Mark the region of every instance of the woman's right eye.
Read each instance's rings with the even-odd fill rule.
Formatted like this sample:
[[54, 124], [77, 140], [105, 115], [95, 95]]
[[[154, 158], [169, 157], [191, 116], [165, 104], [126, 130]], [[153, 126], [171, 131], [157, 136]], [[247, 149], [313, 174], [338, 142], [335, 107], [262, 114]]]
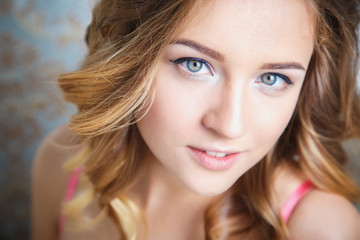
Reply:
[[169, 61], [179, 66], [181, 71], [183, 71], [187, 76], [192, 77], [200, 77], [205, 75], [210, 76], [214, 76], [214, 73], [212, 68], [208, 62], [202, 59], [198, 58], [184, 57], [185, 58], [181, 58], [174, 60], [175, 61], [169, 60]]

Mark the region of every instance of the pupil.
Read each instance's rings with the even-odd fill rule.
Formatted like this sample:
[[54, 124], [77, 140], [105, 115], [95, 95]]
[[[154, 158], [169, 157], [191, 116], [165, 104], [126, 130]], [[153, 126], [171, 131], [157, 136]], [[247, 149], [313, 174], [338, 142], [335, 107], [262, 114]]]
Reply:
[[197, 61], [189, 61], [188, 64], [189, 71], [190, 69], [192, 72], [196, 72], [200, 70], [201, 68], [202, 63], [201, 63]]
[[270, 74], [266, 74], [263, 79], [264, 83], [269, 84], [267, 85], [272, 85], [276, 82], [276, 78], [275, 76]]

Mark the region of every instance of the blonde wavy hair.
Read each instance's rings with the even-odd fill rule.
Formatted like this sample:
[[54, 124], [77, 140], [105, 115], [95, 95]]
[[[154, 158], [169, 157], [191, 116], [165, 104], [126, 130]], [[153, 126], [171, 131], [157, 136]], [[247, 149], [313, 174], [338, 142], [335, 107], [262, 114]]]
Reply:
[[[59, 83], [66, 100], [75, 104], [79, 111], [71, 118], [70, 127], [81, 139], [83, 147], [80, 153], [66, 163], [66, 168], [70, 170], [82, 166], [85, 186], [74, 200], [65, 206], [65, 212], [70, 215], [81, 215], [82, 210], [96, 198], [101, 209], [108, 214], [118, 227], [121, 239], [135, 239], [139, 238], [136, 226], [141, 212], [124, 193], [129, 185], [136, 179], [141, 160], [142, 150], [145, 146], [136, 126], [136, 121], [146, 114], [151, 105], [154, 93], [153, 89], [157, 64], [166, 47], [182, 30], [189, 14], [196, 9], [202, 1], [188, 0], [153, 0], [145, 1], [123, 0], [101, 0], [93, 10], [93, 17], [88, 36], [88, 55], [80, 70], [59, 76]], [[315, 47], [296, 109], [290, 122], [274, 148], [259, 163], [238, 179], [235, 184], [207, 209], [205, 216], [206, 239], [239, 239], [240, 235], [246, 239], [278, 239], [286, 237], [286, 227], [280, 216], [274, 198], [274, 191], [271, 185], [272, 173], [278, 164], [285, 162], [301, 170], [314, 183], [317, 188], [339, 194], [354, 202], [359, 201], [360, 191], [356, 183], [348, 177], [343, 165], [347, 158], [340, 143], [349, 138], [360, 138], [360, 103], [356, 88], [357, 67], [359, 51], [358, 46], [359, 2], [355, 0], [308, 0], [314, 12], [316, 25], [315, 32]]]

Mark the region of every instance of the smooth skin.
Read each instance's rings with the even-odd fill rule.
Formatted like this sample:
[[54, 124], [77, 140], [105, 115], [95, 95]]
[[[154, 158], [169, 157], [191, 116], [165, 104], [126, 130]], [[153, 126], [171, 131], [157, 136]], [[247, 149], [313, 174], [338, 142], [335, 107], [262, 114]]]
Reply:
[[[147, 144], [145, 162], [137, 180], [129, 190], [128, 196], [137, 203], [148, 220], [149, 232], [148, 239], [204, 239], [202, 215], [209, 204], [218, 195], [229, 189], [234, 182], [262, 158], [274, 145], [291, 118], [302, 86], [313, 48], [313, 18], [309, 7], [301, 0], [222, 0], [206, 2], [189, 17], [185, 30], [168, 48], [158, 65], [155, 90], [155, 100], [149, 112], [137, 125], [142, 136]], [[48, 137], [39, 150], [35, 161], [33, 189], [33, 239], [56, 239], [56, 227], [68, 176], [61, 171], [61, 165], [72, 152], [57, 147], [53, 142], [67, 144], [73, 135], [65, 126]], [[359, 239], [360, 215], [349, 201], [337, 195], [312, 189], [298, 205], [288, 223], [291, 239]], [[279, 204], [282, 205], [295, 189], [306, 179], [302, 173], [285, 166], [279, 166], [274, 182]], [[193, 156], [191, 148], [221, 153], [237, 153], [236, 162], [226, 170], [213, 170], [202, 164]], [[109, 239], [117, 239], [115, 227], [109, 219], [106, 219], [90, 230], [78, 233], [65, 231], [62, 239], [96, 239], [106, 233]], [[94, 204], [85, 211], [95, 214], [98, 210]]]
[[[170, 45], [158, 68], [155, 100], [148, 114], [137, 124], [141, 134], [151, 151], [152, 158], [158, 160], [178, 178], [190, 191], [203, 195], [213, 196], [224, 192], [243, 174], [259, 161], [274, 145], [286, 127], [294, 111], [313, 49], [312, 19], [308, 10], [301, 1], [229, 1], [227, 2], [218, 1], [205, 4], [193, 16], [184, 31], [174, 43]], [[233, 166], [225, 171], [212, 171], [194, 161], [189, 148], [225, 153], [239, 153]], [[200, 64], [200, 70], [192, 72], [187, 64]], [[194, 60], [182, 61], [190, 57]], [[274, 15], [275, 8], [279, 13]], [[275, 78], [273, 82], [267, 78]]]

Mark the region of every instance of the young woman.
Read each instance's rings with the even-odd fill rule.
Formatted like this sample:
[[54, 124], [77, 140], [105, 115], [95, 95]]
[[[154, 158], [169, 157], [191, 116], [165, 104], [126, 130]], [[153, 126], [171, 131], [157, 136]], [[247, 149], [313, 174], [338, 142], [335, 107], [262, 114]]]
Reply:
[[[182, 0], [139, 1], [101, 0], [95, 8], [88, 38], [89, 53], [81, 70], [61, 76], [59, 82], [67, 101], [75, 103], [79, 110], [71, 119], [69, 126], [60, 127], [45, 140], [36, 157], [33, 185], [33, 239], [267, 239], [360, 239], [360, 216], [352, 203], [359, 200], [360, 192], [358, 186], [347, 176], [343, 167], [346, 157], [341, 145], [343, 140], [353, 137], [360, 138], [360, 109], [356, 86], [358, 54], [356, 30], [359, 22], [359, 2], [349, 0], [218, 0], [198, 1]], [[62, 173], [64, 161], [69, 174]]]

